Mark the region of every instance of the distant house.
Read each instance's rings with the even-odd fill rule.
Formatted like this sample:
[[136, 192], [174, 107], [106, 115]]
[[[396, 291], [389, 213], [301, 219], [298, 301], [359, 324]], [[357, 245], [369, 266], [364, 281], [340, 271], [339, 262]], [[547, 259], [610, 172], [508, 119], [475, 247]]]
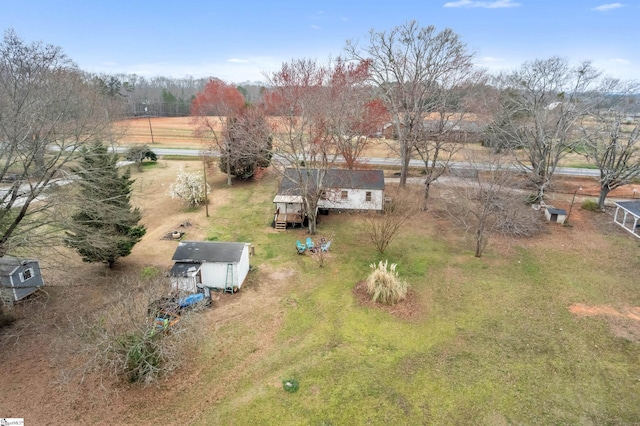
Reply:
[[196, 293], [200, 287], [228, 292], [234, 292], [240, 289], [249, 271], [249, 243], [237, 242], [184, 241], [179, 243], [172, 259], [175, 263], [170, 272], [173, 288], [180, 291], [190, 293]]
[[[317, 174], [323, 172], [316, 169], [310, 170], [309, 185], [315, 193], [316, 182], [320, 182], [321, 188], [321, 197], [318, 203], [318, 209], [327, 212], [332, 210], [347, 211], [384, 211], [384, 193], [385, 187], [383, 170], [361, 170], [329, 169], [321, 180]], [[277, 228], [285, 225], [282, 224], [301, 224], [305, 222], [306, 214], [303, 194], [300, 193], [299, 175], [296, 169], [286, 168], [276, 196], [273, 201], [276, 209], [274, 222]]]
[[0, 258], [0, 297], [6, 302], [11, 303], [22, 299], [31, 294], [44, 285], [44, 281], [42, 277], [39, 262], [31, 259], [22, 259], [11, 256], [4, 256]]
[[622, 201], [620, 202], [615, 202], [616, 208], [614, 216], [614, 222], [640, 239], [640, 201]]
[[[478, 115], [470, 113], [462, 114], [458, 113], [450, 114], [443, 118], [437, 113], [431, 113], [425, 115], [422, 123], [417, 125], [417, 129], [434, 135], [438, 134], [452, 141], [477, 142], [481, 140], [485, 127]], [[383, 125], [381, 134], [384, 139], [398, 139], [398, 126], [401, 130], [405, 127], [404, 123], [390, 122]]]

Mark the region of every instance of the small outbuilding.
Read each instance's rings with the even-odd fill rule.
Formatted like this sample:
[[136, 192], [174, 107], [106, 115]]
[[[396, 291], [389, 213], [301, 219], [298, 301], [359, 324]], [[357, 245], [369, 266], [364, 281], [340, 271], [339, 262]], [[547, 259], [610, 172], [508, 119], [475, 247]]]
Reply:
[[11, 256], [0, 257], [0, 296], [3, 301], [10, 303], [18, 301], [33, 293], [44, 285], [44, 281], [41, 272], [40, 266], [38, 260], [28, 259], [23, 259]]
[[624, 201], [622, 202], [615, 202], [616, 208], [614, 216], [614, 222], [628, 231], [640, 239], [640, 201]]
[[565, 209], [560, 209], [549, 207], [545, 209], [545, 216], [547, 221], [557, 223], [563, 224], [567, 217], [567, 213]]
[[179, 243], [172, 259], [175, 263], [170, 272], [173, 289], [188, 293], [197, 293], [199, 288], [228, 292], [235, 292], [240, 289], [249, 271], [250, 244], [241, 242], [184, 241]]

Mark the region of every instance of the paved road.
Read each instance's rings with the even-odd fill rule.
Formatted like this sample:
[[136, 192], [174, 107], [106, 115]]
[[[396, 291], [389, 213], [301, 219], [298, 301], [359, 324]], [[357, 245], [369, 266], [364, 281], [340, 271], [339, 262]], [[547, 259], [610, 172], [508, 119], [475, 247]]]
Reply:
[[[555, 174], [560, 175], [584, 177], [599, 177], [599, 170], [594, 169], [560, 167], [556, 169]], [[158, 156], [167, 155], [194, 156], [198, 156], [202, 155], [202, 151], [194, 149], [155, 148], [150, 147]], [[401, 165], [399, 159], [387, 158], [361, 157], [360, 161], [365, 164], [388, 167]], [[470, 167], [469, 163], [459, 162], [451, 162], [449, 168], [456, 170], [468, 170]], [[410, 167], [419, 167], [423, 166], [422, 160], [410, 160]], [[218, 156], [219, 152], [209, 151], [209, 155]], [[126, 151], [126, 148], [120, 147], [116, 151], [121, 152]], [[345, 161], [340, 157], [336, 161], [341, 162]], [[519, 166], [512, 166], [516, 169], [520, 170]]]

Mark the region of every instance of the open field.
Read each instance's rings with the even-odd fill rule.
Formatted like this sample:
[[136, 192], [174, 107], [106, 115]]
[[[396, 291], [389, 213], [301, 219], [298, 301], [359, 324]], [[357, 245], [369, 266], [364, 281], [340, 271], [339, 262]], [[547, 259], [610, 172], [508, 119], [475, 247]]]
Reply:
[[[150, 144], [151, 148], [155, 146], [165, 148], [186, 148], [199, 149], [203, 148], [205, 142], [195, 137], [193, 132], [195, 127], [192, 117], [160, 117], [158, 118], [138, 118], [120, 121], [115, 125], [116, 133], [122, 135], [119, 143], [124, 146], [143, 143]], [[397, 157], [389, 145], [389, 140], [371, 138], [368, 146], [363, 156], [368, 157], [386, 158]], [[479, 159], [488, 151], [479, 145], [475, 144], [469, 146], [456, 154], [455, 161], [465, 161], [470, 154]], [[584, 167], [588, 165], [585, 157], [576, 153], [570, 153], [561, 162], [561, 166], [572, 167]], [[151, 144], [152, 138], [151, 133], [155, 144]]]
[[[549, 225], [545, 234], [529, 239], [493, 238], [482, 259], [473, 258], [473, 246], [436, 211], [421, 212], [381, 258], [364, 234], [357, 214], [322, 215], [317, 238], [329, 235], [334, 242], [322, 268], [311, 255], [297, 256], [293, 242], [306, 237], [304, 229], [278, 232], [271, 228], [272, 200], [279, 179], [273, 171], [256, 181], [225, 187], [225, 177], [215, 169], [208, 171], [213, 190], [208, 219], [202, 210], [188, 211], [166, 194], [180, 167], [199, 172], [201, 162], [160, 161], [158, 165], [133, 174], [136, 179], [134, 202], [140, 207], [148, 230], [140, 245], [112, 271], [78, 262], [73, 255], [63, 259], [44, 259], [47, 294], [17, 306], [21, 319], [9, 329], [1, 330], [3, 385], [0, 416], [26, 418], [26, 424], [238, 424], [448, 424], [640, 424], [640, 308], [638, 240], [612, 224], [611, 213], [593, 214], [574, 206], [569, 227]], [[256, 252], [249, 280], [237, 295], [223, 295], [204, 316], [202, 345], [187, 366], [156, 386], [144, 388], [103, 383], [90, 374], [81, 381], [72, 368], [89, 354], [78, 353], [78, 330], [87, 314], [106, 310], [120, 288], [114, 287], [119, 275], [138, 274], [143, 267], [169, 268], [176, 242], [161, 237], [189, 220], [186, 239], [253, 242]], [[361, 302], [354, 290], [367, 276], [370, 263], [385, 259], [397, 263], [400, 276], [411, 284], [411, 305], [385, 310]], [[575, 187], [585, 182], [563, 182], [551, 200], [558, 208], [568, 208]], [[300, 382], [299, 392], [291, 394], [282, 390], [282, 381], [291, 377]], [[435, 183], [432, 197], [437, 204], [439, 183]]]

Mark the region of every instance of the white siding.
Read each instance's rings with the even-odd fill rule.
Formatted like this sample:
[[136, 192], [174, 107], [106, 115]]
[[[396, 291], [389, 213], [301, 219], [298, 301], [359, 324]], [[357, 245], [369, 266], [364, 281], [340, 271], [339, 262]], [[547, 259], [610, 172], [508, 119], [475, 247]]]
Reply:
[[282, 214], [297, 213], [301, 213], [303, 209], [302, 204], [294, 203], [276, 203], [276, 211]]
[[[202, 264], [201, 268], [202, 282], [203, 285], [210, 288], [224, 289], [226, 285], [227, 271], [228, 263], [207, 262]], [[249, 253], [248, 246], [245, 245], [243, 249], [240, 261], [238, 262], [231, 263], [233, 272], [233, 283], [229, 286], [240, 288], [249, 271]]]
[[[335, 190], [327, 191], [326, 198], [319, 201], [319, 208], [352, 210], [383, 210], [384, 206], [384, 191], [380, 190], [364, 189], [341, 189]], [[366, 192], [371, 192], [371, 201], [366, 201]], [[341, 196], [342, 191], [347, 191], [347, 198], [343, 199]]]

